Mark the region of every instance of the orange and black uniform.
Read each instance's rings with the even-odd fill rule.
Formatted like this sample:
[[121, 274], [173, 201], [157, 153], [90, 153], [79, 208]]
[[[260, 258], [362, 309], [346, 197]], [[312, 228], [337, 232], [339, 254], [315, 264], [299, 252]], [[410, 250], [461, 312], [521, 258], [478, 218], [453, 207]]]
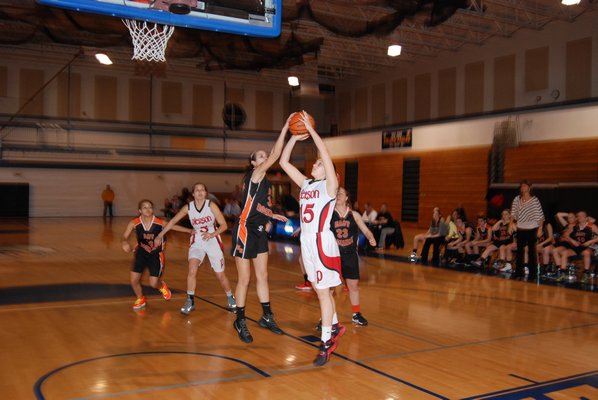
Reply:
[[509, 231], [509, 224], [501, 223], [498, 230], [492, 232], [492, 244], [498, 248], [503, 245], [507, 245], [513, 243], [513, 233]]
[[359, 234], [359, 229], [353, 215], [352, 211], [348, 208], [346, 215], [342, 217], [336, 209], [332, 214], [330, 225], [336, 239], [341, 258], [341, 271], [344, 279], [359, 279], [359, 263], [357, 251], [357, 247]]
[[140, 217], [136, 217], [133, 221], [135, 225], [135, 230], [138, 244], [135, 250], [135, 255], [132, 268], [132, 272], [143, 273], [144, 269], [148, 268], [150, 272], [150, 276], [161, 277], [165, 264], [164, 252], [166, 237], [158, 247], [154, 247], [154, 239], [162, 231], [165, 224], [161, 218], [154, 217], [149, 226], [145, 227]]
[[[478, 224], [477, 231], [479, 235], [479, 239], [477, 239], [482, 241], [488, 239], [489, 235], [488, 237], [489, 234], [492, 230], [490, 226], [491, 225], [486, 224], [485, 226], [479, 226]], [[484, 228], [486, 229], [481, 229]]]
[[571, 244], [570, 245], [571, 250], [575, 251], [578, 256], [583, 251], [589, 248], [582, 244], [592, 239], [594, 234], [592, 228], [592, 224], [588, 223], [583, 229], [580, 229], [579, 224], [577, 224], [573, 227], [572, 231], [569, 236], [572, 239], [576, 241], [581, 245], [575, 246]]
[[266, 230], [266, 225], [272, 216], [271, 205], [271, 185], [265, 176], [260, 182], [256, 183], [251, 181], [251, 173], [248, 173], [244, 179], [243, 194], [242, 211], [232, 230], [232, 245], [231, 256], [247, 259], [254, 259], [259, 254], [268, 252], [268, 242]]

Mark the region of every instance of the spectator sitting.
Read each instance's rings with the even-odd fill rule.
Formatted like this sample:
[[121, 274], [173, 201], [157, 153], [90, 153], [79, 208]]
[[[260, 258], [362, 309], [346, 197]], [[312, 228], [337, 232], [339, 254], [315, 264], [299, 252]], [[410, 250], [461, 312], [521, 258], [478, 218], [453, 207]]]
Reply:
[[232, 226], [241, 213], [241, 209], [238, 203], [232, 198], [225, 198], [225, 205], [223, 210], [223, 214], [229, 225]]
[[394, 221], [392, 216], [387, 210], [387, 203], [382, 203], [380, 210], [374, 223], [379, 234], [379, 238], [377, 241], [378, 244], [377, 249], [382, 251], [385, 247], [386, 239], [387, 235], [391, 235], [395, 232]]
[[282, 209], [284, 213], [287, 217], [292, 217], [299, 214], [299, 203], [296, 198], [289, 194], [287, 189], [283, 187], [283, 193], [281, 197], [281, 203]]
[[361, 209], [360, 208], [359, 202], [357, 200], [353, 203], [352, 210], [355, 211], [361, 215], [362, 213]]
[[169, 219], [173, 217], [175, 213], [173, 212], [172, 203], [170, 199], [169, 198], [165, 198], [164, 203], [164, 208], [160, 211], [162, 211], [165, 218]]
[[[441, 222], [444, 223], [444, 221], [441, 216], [440, 210], [438, 207], [434, 207], [432, 216], [432, 220], [429, 228], [427, 232], [420, 234], [416, 235], [414, 238], [412, 254], [409, 258], [411, 261], [415, 261], [418, 259], [417, 254], [417, 249], [420, 242], [424, 242], [424, 247], [421, 254], [422, 258], [422, 261], [427, 263], [427, 257], [430, 244], [435, 244], [436, 239], [440, 237], [440, 228]], [[434, 252], [439, 251], [438, 246], [434, 245]], [[434, 239], [434, 241], [430, 241], [427, 239]]]
[[375, 222], [377, 218], [377, 212], [371, 206], [369, 202], [365, 202], [365, 210], [363, 213], [362, 218], [365, 224], [368, 225], [373, 225]]

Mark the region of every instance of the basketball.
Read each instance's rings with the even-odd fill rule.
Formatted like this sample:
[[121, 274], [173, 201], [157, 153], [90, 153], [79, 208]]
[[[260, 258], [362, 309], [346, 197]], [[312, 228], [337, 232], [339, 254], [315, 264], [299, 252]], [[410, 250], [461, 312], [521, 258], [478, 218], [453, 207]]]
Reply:
[[[291, 117], [289, 123], [289, 129], [292, 135], [297, 135], [308, 134], [308, 131], [305, 126], [303, 122], [303, 117], [302, 112], [295, 112]], [[306, 113], [312, 127], [315, 129], [315, 120], [311, 115]]]

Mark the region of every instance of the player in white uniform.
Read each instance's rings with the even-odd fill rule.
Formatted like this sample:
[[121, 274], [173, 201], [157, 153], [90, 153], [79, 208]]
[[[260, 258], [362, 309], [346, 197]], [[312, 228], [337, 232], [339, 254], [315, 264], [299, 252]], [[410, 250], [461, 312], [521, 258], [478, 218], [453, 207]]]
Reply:
[[[338, 182], [333, 163], [325, 145], [319, 135], [312, 127], [304, 112], [303, 121], [310, 134], [292, 136], [285, 147], [281, 156], [280, 165], [293, 181], [301, 187], [300, 198], [301, 244], [302, 258], [308, 278], [317, 294], [320, 303], [322, 326], [322, 342], [317, 356], [313, 361], [316, 366], [324, 365], [329, 359], [330, 355], [336, 348], [338, 339], [345, 331], [345, 327], [338, 322], [332, 289], [341, 284], [341, 265], [339, 249], [335, 237], [330, 228], [330, 220], [335, 207]], [[297, 141], [306, 140], [310, 135], [322, 157], [313, 164], [311, 174], [314, 179], [309, 179], [290, 163], [290, 158], [293, 148]]]
[[195, 309], [194, 299], [197, 273], [199, 266], [207, 255], [210, 261], [211, 266], [227, 296], [229, 310], [233, 311], [236, 307], [236, 302], [232, 292], [230, 283], [224, 272], [224, 259], [222, 242], [220, 236], [227, 228], [226, 220], [216, 204], [206, 199], [208, 192], [206, 186], [202, 183], [196, 183], [193, 188], [193, 201], [183, 207], [164, 228], [158, 237], [159, 239], [179, 221], [187, 215], [195, 231], [191, 238], [188, 258], [189, 262], [189, 268], [187, 280], [187, 299], [181, 310], [182, 314], [187, 315]]

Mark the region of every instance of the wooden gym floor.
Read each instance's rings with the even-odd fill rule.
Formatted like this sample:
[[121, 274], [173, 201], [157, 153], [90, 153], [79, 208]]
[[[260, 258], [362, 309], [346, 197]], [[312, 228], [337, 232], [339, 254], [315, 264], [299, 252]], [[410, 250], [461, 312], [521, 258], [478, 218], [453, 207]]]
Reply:
[[[369, 327], [352, 326], [348, 294], [338, 289], [336, 299], [340, 319], [348, 327], [328, 365], [317, 368], [312, 366], [319, 335], [314, 329], [320, 315], [316, 294], [296, 291], [294, 287], [300, 280], [297, 244], [272, 241], [269, 268], [272, 307], [285, 336], [277, 336], [255, 324], [261, 313], [252, 281], [246, 309], [254, 343], [242, 344], [232, 327], [234, 315], [225, 310], [226, 298], [208, 264], [199, 268], [197, 310], [187, 317], [179, 313], [185, 294], [187, 241], [183, 235], [170, 236], [165, 277], [174, 294], [170, 303], [163, 300], [154, 289], [144, 287], [149, 303], [145, 311], [135, 312], [130, 308], [134, 299], [128, 283], [131, 256], [120, 249], [120, 238], [129, 218], [117, 218], [105, 224], [101, 218], [48, 218], [0, 222], [0, 305], [1, 331], [0, 398], [8, 399], [450, 399], [598, 399], [598, 293], [508, 280], [369, 257], [362, 257], [361, 303], [364, 316], [369, 319]], [[228, 277], [236, 283], [235, 262], [226, 255]], [[224, 235], [225, 251], [230, 251], [230, 235]]]

